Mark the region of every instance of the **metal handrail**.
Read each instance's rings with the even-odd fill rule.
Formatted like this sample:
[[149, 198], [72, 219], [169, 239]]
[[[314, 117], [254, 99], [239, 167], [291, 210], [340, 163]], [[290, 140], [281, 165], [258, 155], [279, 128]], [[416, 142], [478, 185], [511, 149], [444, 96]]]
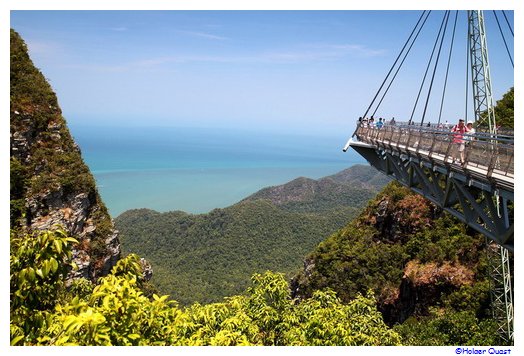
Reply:
[[[358, 126], [355, 133], [358, 140], [371, 144], [377, 147], [394, 149], [403, 153], [410, 153], [425, 156], [431, 159], [439, 159], [445, 164], [452, 164], [454, 159], [459, 160], [458, 145], [453, 143], [453, 137], [458, 134], [451, 132], [449, 128], [445, 128], [411, 125], [403, 123], [398, 123], [394, 125], [385, 125], [380, 128], [376, 127], [370, 127], [364, 124]], [[495, 175], [513, 178], [514, 173], [514, 141], [512, 136], [504, 135], [494, 135], [483, 132], [472, 134], [466, 134], [462, 135], [465, 142], [464, 158], [466, 158], [462, 168], [471, 170], [477, 168], [487, 171], [487, 178]]]
[[[394, 126], [411, 130], [418, 130], [426, 132], [445, 132], [449, 133], [454, 125], [447, 124], [447, 126], [442, 124], [437, 125], [433, 124], [422, 126], [415, 123], [411, 124], [407, 122], [400, 122], [392, 125], [385, 124], [382, 128], [390, 127]], [[500, 130], [496, 135], [497, 140], [501, 142], [508, 143], [513, 143], [514, 137], [511, 130]], [[476, 131], [475, 135], [465, 134], [463, 136], [472, 136], [478, 139], [493, 139], [494, 134], [484, 131]]]

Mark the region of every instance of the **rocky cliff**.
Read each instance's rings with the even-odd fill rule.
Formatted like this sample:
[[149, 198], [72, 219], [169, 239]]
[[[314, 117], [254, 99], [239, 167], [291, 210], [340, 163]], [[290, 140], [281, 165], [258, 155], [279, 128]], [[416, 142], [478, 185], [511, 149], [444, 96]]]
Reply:
[[411, 192], [397, 183], [391, 183], [372, 201], [353, 222], [323, 242], [306, 258], [303, 271], [296, 276], [292, 282], [294, 296], [298, 298], [309, 297], [314, 290], [332, 288], [345, 301], [351, 300], [358, 294], [373, 290], [385, 321], [391, 325], [403, 322], [410, 317], [428, 316], [436, 308], [465, 310], [469, 309], [478, 315], [486, 312], [486, 305], [489, 299], [486, 278], [485, 246], [483, 237], [471, 231], [424, 198]]
[[15, 31], [11, 29], [10, 58], [10, 216], [12, 230], [34, 230], [62, 228], [78, 240], [79, 244], [74, 248], [74, 260], [78, 266], [78, 270], [72, 273], [71, 277], [83, 277], [93, 280], [108, 273], [120, 256], [120, 245], [118, 236], [106, 208], [97, 191], [95, 181], [87, 166], [83, 161], [80, 150], [72, 138], [62, 114], [55, 94], [46, 79], [31, 61], [25, 43]]

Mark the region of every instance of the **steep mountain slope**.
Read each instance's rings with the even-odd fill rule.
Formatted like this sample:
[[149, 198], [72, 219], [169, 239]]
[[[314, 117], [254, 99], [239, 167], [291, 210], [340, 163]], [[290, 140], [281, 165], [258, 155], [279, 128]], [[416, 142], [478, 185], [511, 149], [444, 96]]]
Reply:
[[348, 184], [355, 184], [361, 186], [362, 188], [373, 189], [380, 191], [385, 185], [391, 181], [392, 179], [383, 174], [377, 174], [377, 171], [366, 165], [356, 165], [330, 176], [329, 176], [324, 179], [331, 179], [337, 183]]
[[381, 188], [391, 180], [368, 166], [360, 165], [356, 165], [334, 175], [317, 180], [301, 177], [290, 182], [279, 186], [265, 188], [245, 199], [247, 201], [251, 201], [259, 199], [267, 199], [277, 206], [288, 211], [317, 212], [321, 212], [328, 211], [339, 206], [361, 206], [363, 202], [368, 200]]
[[[162, 292], [170, 294], [176, 300], [186, 304], [196, 301], [203, 302], [213, 302], [242, 291], [248, 285], [250, 276], [255, 272], [263, 272], [267, 269], [291, 274], [297, 272], [305, 255], [327, 236], [343, 226], [357, 214], [359, 210], [377, 191], [371, 187], [364, 187], [357, 181], [351, 181], [351, 174], [347, 174], [347, 179], [337, 183], [331, 179], [325, 178], [317, 181], [305, 178], [300, 178], [284, 185], [265, 189], [228, 208], [214, 210], [208, 214], [194, 215], [178, 212], [160, 213], [144, 209], [127, 211], [115, 219], [115, 224], [122, 233], [123, 250], [127, 253], [136, 253], [150, 260], [154, 270], [153, 281]], [[373, 175], [381, 175], [370, 167], [364, 167]], [[359, 167], [350, 170], [363, 169]]]
[[[495, 343], [497, 336], [489, 311], [489, 283], [487, 277], [486, 247], [484, 237], [472, 231], [422, 197], [393, 182], [380, 193], [354, 221], [321, 243], [306, 259], [304, 268], [292, 281], [293, 295], [298, 298], [309, 298], [314, 291], [330, 288], [344, 301], [350, 301], [359, 294], [372, 290], [377, 298], [378, 307], [389, 325], [399, 324], [398, 329], [403, 335], [406, 343], [426, 345]], [[463, 325], [468, 325], [467, 329], [458, 331]]]
[[96, 190], [95, 181], [88, 168], [84, 163], [79, 149], [71, 137], [54, 92], [42, 74], [34, 65], [29, 57], [25, 43], [15, 31], [11, 29], [10, 116], [10, 205], [11, 228], [22, 230], [40, 230], [53, 229], [60, 225], [70, 234], [75, 236], [80, 242], [73, 252], [74, 260], [78, 266], [75, 276], [82, 276], [93, 280], [102, 275], [106, 274], [119, 258], [120, 248], [118, 237], [106, 208]]

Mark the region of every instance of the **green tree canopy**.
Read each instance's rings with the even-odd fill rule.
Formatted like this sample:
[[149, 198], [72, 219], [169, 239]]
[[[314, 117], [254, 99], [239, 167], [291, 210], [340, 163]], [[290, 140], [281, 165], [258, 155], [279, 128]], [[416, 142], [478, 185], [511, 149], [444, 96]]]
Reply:
[[[494, 108], [495, 112], [495, 118], [497, 126], [499, 126], [504, 129], [514, 129], [514, 87], [511, 87], [496, 104]], [[479, 128], [488, 129], [487, 119], [487, 112], [482, 112], [480, 122], [477, 123]]]
[[11, 239], [14, 248], [11, 252], [11, 345], [398, 345], [401, 337], [384, 323], [373, 295], [361, 296], [344, 305], [332, 290], [316, 291], [312, 298], [300, 301], [292, 300], [289, 286], [283, 274], [269, 272], [252, 275], [252, 286], [243, 294], [227, 298], [222, 302], [205, 305], [195, 304], [182, 310], [175, 301], [169, 301], [167, 296], [146, 297], [141, 288], [142, 272], [138, 256], [132, 254], [121, 260], [113, 268], [111, 274], [100, 279], [92, 289], [85, 280], [67, 289], [62, 282], [70, 266], [71, 244], [76, 241], [59, 232], [43, 232], [36, 236]]
[[497, 124], [504, 128], [509, 128], [514, 129], [514, 86], [508, 92], [503, 95], [502, 99], [498, 100], [495, 109], [495, 115]]

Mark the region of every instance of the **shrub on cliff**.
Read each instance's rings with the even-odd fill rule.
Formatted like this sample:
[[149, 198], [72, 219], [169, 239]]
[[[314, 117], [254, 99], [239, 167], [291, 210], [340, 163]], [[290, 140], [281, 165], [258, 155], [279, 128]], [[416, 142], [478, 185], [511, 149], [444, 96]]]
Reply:
[[316, 291], [312, 298], [298, 303], [291, 298], [289, 286], [283, 275], [269, 272], [252, 276], [252, 285], [244, 294], [227, 298], [223, 302], [206, 305], [196, 304], [181, 310], [177, 303], [155, 294], [149, 298], [141, 291], [142, 271], [138, 256], [131, 255], [119, 261], [110, 275], [101, 278], [95, 287], [78, 283], [66, 290], [63, 284], [64, 275], [71, 266], [71, 243], [76, 242], [61, 232], [43, 232], [33, 239], [14, 240], [11, 255], [11, 345], [396, 345], [400, 343], [400, 336], [384, 324], [372, 294], [366, 297], [359, 295], [348, 304], [343, 304], [333, 291]]

